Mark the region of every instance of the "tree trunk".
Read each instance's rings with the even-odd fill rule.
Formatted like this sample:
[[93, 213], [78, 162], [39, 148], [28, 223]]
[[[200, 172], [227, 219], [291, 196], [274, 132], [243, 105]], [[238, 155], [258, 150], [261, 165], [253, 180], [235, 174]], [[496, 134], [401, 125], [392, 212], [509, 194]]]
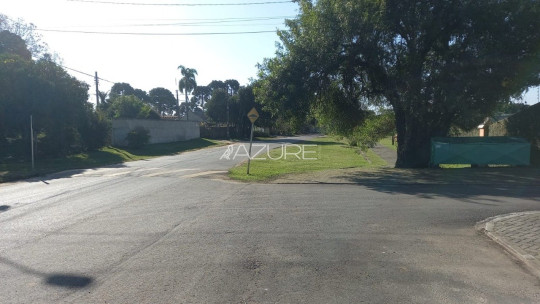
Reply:
[[190, 120], [189, 119], [190, 105], [189, 107], [188, 96], [187, 90], [186, 88], [185, 94], [186, 110], [186, 121]]
[[395, 109], [398, 149], [397, 154], [396, 168], [424, 168], [429, 166], [430, 158], [430, 141], [433, 134], [434, 126], [418, 117], [405, 112], [400, 109]]

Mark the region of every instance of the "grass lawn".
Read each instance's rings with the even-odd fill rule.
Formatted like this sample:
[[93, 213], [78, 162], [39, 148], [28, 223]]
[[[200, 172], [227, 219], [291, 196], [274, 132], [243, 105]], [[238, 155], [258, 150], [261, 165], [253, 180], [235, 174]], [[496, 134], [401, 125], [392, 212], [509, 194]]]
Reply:
[[[310, 172], [331, 169], [356, 168], [361, 167], [371, 168], [385, 166], [386, 162], [370, 150], [364, 154], [358, 153], [359, 148], [353, 147], [348, 147], [343, 143], [329, 137], [325, 137], [309, 141], [296, 143], [299, 145], [317, 145], [305, 147], [305, 151], [313, 151], [313, 153], [306, 153], [305, 158], [316, 158], [316, 160], [303, 160], [287, 154], [287, 158], [281, 157], [283, 153], [281, 148], [274, 149], [270, 153], [270, 157], [279, 160], [272, 160], [266, 155], [260, 155], [256, 158], [267, 158], [264, 160], [251, 160], [250, 175], [246, 175], [247, 167], [247, 161], [233, 168], [229, 172], [229, 176], [234, 179], [246, 181], [262, 181], [272, 179], [285, 174]], [[299, 150], [297, 147], [288, 147], [287, 153], [293, 153]]]
[[276, 139], [276, 136], [257, 136], [252, 139], [255, 141], [261, 141], [272, 140]]
[[396, 151], [397, 151], [397, 144], [396, 142], [393, 146], [392, 144], [392, 140], [391, 136], [389, 136], [384, 138], [379, 141], [380, 144]]
[[71, 155], [64, 157], [45, 159], [36, 158], [35, 163], [35, 170], [31, 170], [31, 162], [26, 162], [0, 163], [0, 182], [3, 182], [20, 179], [73, 169], [82, 169], [91, 168], [115, 164], [124, 162], [151, 158], [154, 157], [177, 154], [181, 152], [226, 144], [222, 142], [200, 138], [187, 141], [161, 144], [157, 144], [147, 145], [139, 149], [120, 148], [109, 146], [96, 151]]
[[440, 164], [439, 167], [443, 169], [458, 169], [467, 168], [471, 168], [471, 165], [469, 164]]

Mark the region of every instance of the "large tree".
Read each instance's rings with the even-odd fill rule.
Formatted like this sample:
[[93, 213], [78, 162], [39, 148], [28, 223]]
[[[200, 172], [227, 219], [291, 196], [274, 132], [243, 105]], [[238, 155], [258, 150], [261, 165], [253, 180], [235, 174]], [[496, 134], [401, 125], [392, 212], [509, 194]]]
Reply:
[[[41, 35], [36, 32], [36, 26], [31, 23], [27, 23], [21, 19], [14, 20], [5, 15], [0, 13], [0, 31], [7, 31], [14, 34], [18, 36], [25, 41], [27, 47], [33, 58], [38, 59], [44, 56], [49, 53], [48, 47], [46, 43], [42, 39]], [[50, 59], [56, 59], [52, 61], [58, 60], [57, 55], [49, 56]]]
[[230, 101], [230, 97], [225, 90], [221, 89], [217, 89], [213, 91], [213, 92], [211, 97], [206, 104], [206, 112], [208, 116], [213, 122], [220, 123], [227, 123], [227, 105]]
[[30, 155], [30, 116], [32, 116], [33, 126], [36, 137], [36, 154], [50, 156], [75, 152], [91, 149], [96, 149], [108, 143], [110, 126], [107, 120], [101, 114], [94, 111], [92, 104], [88, 103], [88, 85], [76, 79], [46, 56], [36, 61], [31, 58], [30, 52], [22, 38], [15, 34], [3, 30], [0, 34], [0, 143], [3, 143], [1, 154], [10, 156], [14, 158], [23, 158]]
[[120, 96], [125, 96], [134, 95], [135, 93], [135, 89], [128, 83], [115, 83], [111, 88], [111, 89], [109, 93], [109, 98], [111, 101], [115, 99]]
[[207, 102], [211, 95], [211, 88], [208, 86], [197, 86], [193, 91], [193, 96], [192, 100], [194, 104], [197, 104], [201, 106], [201, 108], [204, 108], [205, 103]]
[[229, 79], [224, 82], [227, 87], [227, 90], [230, 96], [232, 96], [236, 94], [240, 88], [240, 85], [238, 81], [234, 79]]
[[24, 151], [17, 151], [15, 144], [6, 147], [8, 153], [15, 157], [19, 157], [23, 154], [29, 155], [30, 147], [26, 143], [30, 142], [30, 116], [33, 115], [33, 128], [37, 135], [36, 154], [49, 156], [74, 152], [86, 149], [95, 149], [106, 143], [107, 130], [107, 122], [102, 119], [95, 113], [91, 104], [87, 102], [88, 96], [88, 85], [74, 78], [59, 66], [47, 60], [32, 61], [23, 59], [16, 55], [0, 53], [0, 142], [5, 141], [9, 138], [9, 142], [25, 142]]
[[151, 102], [155, 108], [161, 115], [168, 114], [172, 114], [172, 113], [176, 107], [177, 102], [172, 92], [167, 89], [160, 87], [150, 90], [149, 95]]
[[260, 80], [257, 91], [266, 104], [273, 103], [297, 116], [318, 113], [341, 125], [342, 130], [360, 125], [367, 105], [374, 100], [388, 104], [394, 110], [398, 137], [398, 154], [397, 167], [426, 167], [429, 163], [430, 137], [447, 135], [451, 126], [469, 127], [494, 110], [498, 104], [522, 93], [526, 88], [540, 83], [540, 2], [527, 0], [428, 0], [424, 1], [402, 0], [320, 0], [316, 2], [301, 0], [299, 17], [287, 22], [289, 30], [280, 32], [282, 47], [275, 58], [266, 61], [261, 67]]
[[226, 83], [225, 85], [225, 82], [218, 80], [212, 80], [208, 85], [212, 92], [219, 89], [226, 90], [227, 90], [228, 87]]
[[109, 116], [116, 119], [121, 118], [127, 118], [150, 119], [160, 119], [161, 117], [158, 113], [153, 110], [150, 105], [141, 100], [134, 95], [128, 95], [126, 96], [120, 96], [114, 99], [111, 103], [109, 110]]
[[146, 91], [139, 89], [134, 89], [133, 95], [135, 96], [144, 102], [150, 104], [152, 101], [150, 97]]
[[31, 60], [31, 54], [26, 45], [25, 41], [19, 36], [6, 30], [0, 31], [0, 53], [14, 54], [17, 55], [23, 59], [27, 60]]
[[[197, 86], [196, 77], [197, 73], [196, 69], [191, 68], [187, 68], [181, 64], [178, 68], [180, 70], [182, 77], [179, 82], [179, 91], [185, 94], [185, 100], [186, 114], [188, 116], [190, 111], [191, 106], [188, 98], [188, 94], [192, 92]], [[187, 120], [189, 117], [187, 116]], [[179, 113], [180, 116], [180, 110]]]
[[253, 90], [253, 85], [247, 85], [249, 86], [240, 87], [237, 94], [238, 96], [237, 103], [233, 109], [235, 108], [236, 112], [233, 116], [235, 125], [237, 130], [236, 133], [239, 138], [249, 138], [250, 133], [251, 123], [247, 115], [252, 108], [256, 108], [259, 114], [259, 117], [256, 122], [255, 125], [259, 127], [268, 127], [272, 126], [273, 120], [270, 119], [270, 114], [263, 110], [262, 106], [256, 102], [255, 96]]

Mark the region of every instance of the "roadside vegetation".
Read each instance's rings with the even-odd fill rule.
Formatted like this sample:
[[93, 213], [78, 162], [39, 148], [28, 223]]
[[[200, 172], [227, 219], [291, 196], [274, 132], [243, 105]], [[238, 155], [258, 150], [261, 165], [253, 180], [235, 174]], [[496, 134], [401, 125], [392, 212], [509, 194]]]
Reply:
[[[274, 57], [265, 59], [258, 67], [258, 77], [244, 87], [236, 79], [214, 80], [207, 85], [196, 84], [197, 70], [180, 65], [179, 91], [184, 95], [182, 103], [169, 89], [158, 87], [147, 92], [123, 82], [115, 83], [108, 92], [98, 91], [95, 105], [89, 101], [89, 85], [69, 74], [58, 56], [50, 52], [33, 25], [0, 14], [0, 181], [75, 168], [85, 168], [171, 153], [167, 145], [145, 146], [150, 139], [148, 129], [131, 130], [128, 149], [110, 148], [112, 119], [193, 119], [195, 115], [202, 120], [201, 136], [209, 138], [249, 138], [251, 123], [245, 114], [254, 107], [260, 113], [256, 125], [265, 131], [254, 136], [285, 135], [321, 131], [341, 137], [348, 148], [337, 142], [321, 144], [321, 159], [295, 164], [293, 160], [272, 161], [272, 166], [245, 178], [252, 180], [271, 178], [285, 172], [308, 171], [364, 165], [360, 159], [373, 166], [370, 148], [379, 142], [397, 151], [397, 168], [423, 168], [429, 166], [431, 137], [450, 136], [453, 129], [469, 130], [494, 113], [525, 107], [512, 104], [527, 89], [540, 84], [540, 50], [536, 47], [540, 41], [539, 3], [524, 1], [522, 6], [512, 6], [505, 2], [489, 3], [484, 1], [452, 2], [354, 1], [345, 6], [338, 0], [307, 1], [300, 0], [298, 17], [287, 21], [288, 30], [280, 32], [281, 42]], [[540, 167], [539, 108], [537, 104], [492, 127], [509, 136], [524, 137], [532, 143], [532, 164]], [[325, 148], [336, 154], [351, 152], [351, 161], [327, 157]], [[399, 134], [400, 149], [389, 143], [391, 134]], [[38, 166], [34, 172], [29, 170], [32, 152], [36, 157]], [[150, 156], [143, 154], [154, 149]]]
[[394, 128], [400, 140], [396, 164], [397, 168], [424, 168], [429, 166], [431, 137], [448, 137], [452, 126], [468, 130], [474, 128], [486, 117], [492, 115], [500, 106], [509, 104], [529, 88], [540, 84], [540, 49], [536, 46], [540, 43], [539, 18], [540, 4], [536, 1], [518, 1], [519, 5], [503, 1], [382, 1], [360, 0], [347, 2], [332, 0], [309, 1], [300, 0], [298, 17], [287, 21], [288, 30], [280, 31], [281, 43], [277, 49], [275, 57], [266, 59], [259, 67], [259, 78], [255, 84], [255, 94], [264, 106], [294, 122], [305, 122], [315, 118], [323, 128], [333, 128], [335, 133], [352, 139], [363, 138], [363, 129], [370, 128], [363, 122], [372, 117], [369, 112], [375, 106], [382, 106], [392, 110], [395, 119]]
[[[71, 169], [87, 168], [175, 153], [218, 144], [216, 142], [203, 139], [181, 143], [146, 145], [151, 140], [149, 130], [137, 128], [130, 131], [126, 139], [128, 148], [111, 147], [112, 135], [112, 119], [179, 119], [186, 120], [196, 118], [206, 119], [207, 123], [221, 127], [225, 123], [231, 130], [231, 137], [244, 138], [249, 134], [251, 124], [245, 115], [252, 107], [257, 107], [261, 116], [257, 125], [269, 127], [271, 123], [267, 113], [256, 103], [251, 86], [242, 86], [234, 79], [223, 81], [214, 80], [208, 86], [198, 86], [195, 77], [198, 73], [195, 69], [179, 66], [180, 74], [179, 89], [185, 100], [180, 104], [171, 91], [161, 87], [154, 88], [147, 92], [124, 82], [116, 82], [108, 92], [98, 91], [96, 103], [92, 103], [88, 84], [70, 75], [58, 56], [51, 53], [34, 26], [19, 19], [15, 20], [0, 13], [0, 182]], [[31, 155], [35, 155], [36, 169], [31, 169]]]
[[14, 180], [27, 178], [67, 170], [92, 168], [139, 160], [168, 155], [173, 155], [192, 150], [222, 145], [226, 144], [224, 142], [200, 138], [187, 141], [162, 144], [150, 144], [137, 149], [123, 148], [108, 146], [98, 150], [85, 152], [54, 158], [36, 159], [34, 171], [30, 163], [21, 161], [5, 161], [0, 164], [0, 183]]
[[391, 136], [388, 136], [383, 138], [378, 142], [382, 145], [393, 150], [397, 151], [397, 143], [394, 143], [394, 145], [392, 145], [392, 140]]
[[[245, 181], [264, 181], [272, 179], [288, 174], [293, 174], [333, 169], [356, 168], [375, 168], [385, 166], [386, 162], [370, 150], [363, 152], [358, 148], [349, 146], [341, 141], [331, 137], [324, 137], [298, 143], [298, 145], [317, 145], [315, 146], [307, 146], [305, 151], [314, 151], [314, 153], [305, 153], [305, 158], [316, 158], [316, 160], [300, 159], [293, 156], [285, 158], [281, 157], [283, 153], [281, 147], [270, 151], [270, 157], [279, 160], [272, 160], [266, 155], [259, 155], [260, 158], [266, 158], [266, 160], [251, 160], [250, 175], [247, 175], [247, 161], [233, 168], [229, 172], [229, 176], [234, 179]], [[290, 152], [298, 151], [298, 148], [291, 147]]]

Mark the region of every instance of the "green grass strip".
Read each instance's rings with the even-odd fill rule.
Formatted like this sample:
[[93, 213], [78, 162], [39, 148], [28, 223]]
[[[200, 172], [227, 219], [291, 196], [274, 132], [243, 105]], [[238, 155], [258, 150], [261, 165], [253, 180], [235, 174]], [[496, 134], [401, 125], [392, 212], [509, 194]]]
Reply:
[[[273, 179], [286, 174], [312, 172], [333, 169], [356, 168], [366, 168], [381, 167], [387, 163], [370, 150], [366, 153], [362, 154], [358, 153], [358, 148], [348, 146], [343, 143], [328, 137], [308, 141], [297, 143], [297, 145], [317, 145], [315, 146], [304, 146], [306, 151], [313, 151], [313, 153], [305, 153], [305, 158], [316, 158], [316, 160], [299, 159], [293, 156], [289, 155], [285, 159], [283, 148], [278, 148], [270, 151], [269, 155], [258, 155], [257, 158], [267, 158], [264, 160], [251, 160], [250, 175], [247, 175], [247, 161], [233, 168], [229, 172], [229, 176], [234, 179], [245, 181], [263, 181]], [[296, 147], [292, 146], [287, 148], [287, 153], [294, 153], [300, 150]]]
[[393, 146], [392, 143], [391, 135], [380, 140], [379, 143], [384, 146], [394, 150], [397, 151], [397, 143], [393, 143], [395, 144]]

